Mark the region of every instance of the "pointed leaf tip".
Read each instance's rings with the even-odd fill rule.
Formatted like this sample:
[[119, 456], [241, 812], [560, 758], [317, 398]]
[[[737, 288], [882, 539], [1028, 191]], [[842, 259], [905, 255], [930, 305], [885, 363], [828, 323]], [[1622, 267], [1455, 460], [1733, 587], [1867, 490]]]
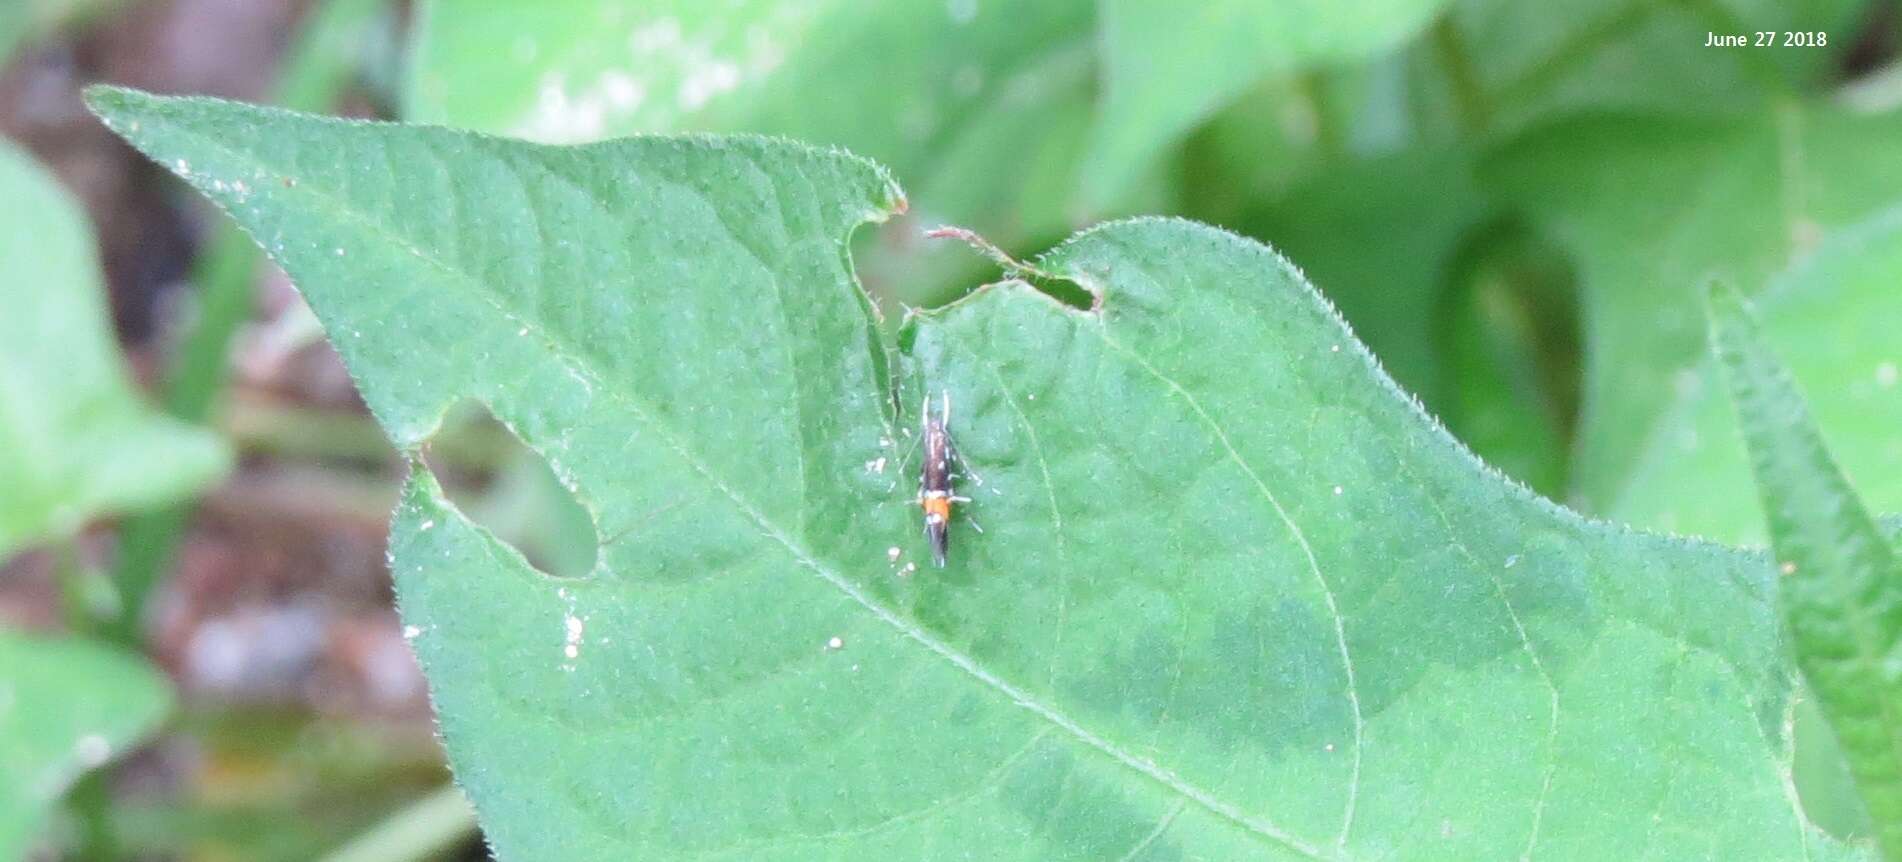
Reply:
[[1886, 667], [1885, 657], [1902, 647], [1902, 580], [1891, 547], [1829, 452], [1792, 375], [1762, 337], [1744, 298], [1733, 288], [1716, 283], [1707, 289], [1712, 343], [1727, 380], [1763, 502], [1779, 575], [1778, 606], [1790, 633], [1795, 658], [1839, 740], [1888, 859], [1902, 858], [1902, 683]]

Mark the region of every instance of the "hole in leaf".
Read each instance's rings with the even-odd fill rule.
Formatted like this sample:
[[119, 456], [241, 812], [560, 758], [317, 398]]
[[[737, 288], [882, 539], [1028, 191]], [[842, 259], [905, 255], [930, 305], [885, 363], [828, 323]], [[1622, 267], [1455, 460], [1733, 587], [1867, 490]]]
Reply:
[[[928, 232], [945, 226], [946, 219], [916, 210], [855, 232], [851, 242], [851, 258], [861, 283], [878, 303], [890, 326], [902, 322], [904, 308], [930, 309], [949, 305], [984, 284], [1014, 276], [985, 254], [955, 239], [929, 237]], [[1081, 286], [1063, 279], [1028, 279], [1042, 292], [1078, 310], [1093, 311], [1095, 297]], [[1063, 234], [1017, 243], [1000, 250], [1022, 261], [1062, 241]]]
[[885, 223], [863, 225], [851, 236], [851, 259], [860, 281], [877, 302], [889, 324], [902, 320], [904, 308], [935, 308], [952, 302], [983, 280], [995, 276], [996, 266], [960, 245], [927, 238], [924, 233], [938, 224], [915, 211], [897, 215]]
[[438, 479], [450, 500], [467, 516], [522, 552], [533, 566], [548, 574], [564, 577], [583, 577], [593, 568], [599, 542], [590, 513], [561, 482], [545, 459], [523, 443], [480, 402], [466, 401], [451, 409], [438, 432], [424, 448], [423, 459]]
[[1437, 342], [1449, 379], [1458, 382], [1435, 407], [1450, 429], [1486, 461], [1547, 496], [1561, 493], [1567, 484], [1567, 465], [1579, 409], [1582, 347], [1576, 273], [1565, 253], [1519, 222], [1506, 220], [1476, 233], [1458, 257], [1440, 306]]

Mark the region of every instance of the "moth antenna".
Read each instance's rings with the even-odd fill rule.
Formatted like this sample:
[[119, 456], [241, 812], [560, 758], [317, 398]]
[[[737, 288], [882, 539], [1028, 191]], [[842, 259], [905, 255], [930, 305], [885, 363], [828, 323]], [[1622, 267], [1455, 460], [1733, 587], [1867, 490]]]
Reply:
[[948, 390], [941, 390], [941, 423], [947, 430], [950, 425], [951, 401], [949, 397]]

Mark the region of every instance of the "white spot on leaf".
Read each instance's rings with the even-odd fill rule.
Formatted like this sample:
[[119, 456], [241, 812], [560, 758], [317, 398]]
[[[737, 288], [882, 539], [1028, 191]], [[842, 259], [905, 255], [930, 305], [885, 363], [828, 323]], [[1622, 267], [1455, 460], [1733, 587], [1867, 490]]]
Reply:
[[564, 617], [564, 625], [566, 634], [564, 646], [564, 655], [571, 660], [578, 657], [584, 634], [585, 624], [582, 619], [571, 612]]

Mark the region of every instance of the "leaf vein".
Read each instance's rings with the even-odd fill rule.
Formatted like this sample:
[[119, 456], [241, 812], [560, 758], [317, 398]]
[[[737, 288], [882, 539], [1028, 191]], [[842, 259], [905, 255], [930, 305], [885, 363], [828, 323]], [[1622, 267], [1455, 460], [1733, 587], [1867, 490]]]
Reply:
[[[783, 547], [799, 563], [870, 614], [1004, 698], [1058, 728], [1078, 742], [1165, 787], [1259, 839], [1278, 845], [1312, 859], [1330, 858], [1311, 845], [1268, 820], [1248, 814], [1155, 763], [1125, 751], [1019, 687], [987, 671], [973, 659], [883, 605], [849, 579], [813, 557], [794, 537], [790, 536], [692, 454], [665, 425], [652, 417], [633, 394], [612, 386], [590, 365], [585, 351], [578, 352], [538, 321], [526, 319], [508, 309], [481, 279], [442, 260], [340, 199], [304, 184], [296, 192], [330, 208], [337, 217], [372, 229], [372, 234], [447, 275], [474, 288], [473, 295], [509, 322], [535, 330], [554, 358], [571, 371], [588, 376], [655, 433], [681, 462], [719, 491], [768, 538]], [[207, 148], [220, 151], [234, 160], [258, 163], [257, 158], [212, 138], [201, 138]], [[1355, 695], [1356, 737], [1356, 778], [1358, 773], [1359, 707]]]
[[1320, 568], [1317, 558], [1303, 530], [1287, 511], [1278, 498], [1236, 449], [1223, 429], [1184, 386], [1165, 374], [1142, 356], [1110, 336], [1104, 323], [1095, 330], [1104, 344], [1127, 358], [1182, 397], [1191, 409], [1210, 430], [1233, 462], [1242, 469], [1289, 531], [1305, 558], [1309, 568], [1320, 587], [1335, 628], [1336, 644], [1344, 668], [1347, 696], [1353, 719], [1354, 750], [1348, 791], [1336, 846], [1343, 845], [1353, 823], [1360, 781], [1364, 733], [1364, 721], [1352, 659], [1348, 647], [1344, 621], [1333, 587]]

